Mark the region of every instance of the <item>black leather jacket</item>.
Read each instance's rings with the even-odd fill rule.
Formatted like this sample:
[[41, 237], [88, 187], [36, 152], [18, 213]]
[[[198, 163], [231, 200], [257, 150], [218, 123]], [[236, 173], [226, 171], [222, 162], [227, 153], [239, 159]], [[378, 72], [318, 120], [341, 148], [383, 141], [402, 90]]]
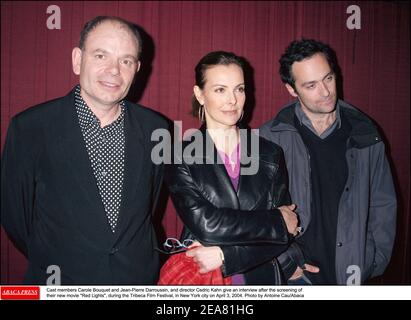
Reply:
[[[200, 130], [202, 134], [204, 148], [211, 147], [214, 152], [214, 164], [205, 163], [212, 160], [208, 155], [187, 158], [176, 155], [174, 164], [166, 166], [165, 178], [169, 188], [174, 207], [184, 223], [181, 239], [195, 239], [206, 246], [220, 246], [224, 254], [225, 262], [222, 268], [223, 274], [227, 276], [243, 272], [247, 284], [263, 285], [278, 284], [284, 283], [277, 261], [275, 257], [287, 249], [289, 235], [280, 211], [276, 207], [291, 203], [287, 187], [287, 174], [282, 149], [277, 145], [257, 136], [247, 130], [247, 145], [242, 141], [246, 140], [241, 136], [241, 149], [251, 158], [251, 135], [254, 135], [254, 143], [259, 142], [259, 152], [254, 158], [258, 163], [258, 171], [252, 175], [244, 175], [240, 173], [238, 191], [236, 192], [225, 169], [224, 164], [216, 164], [217, 152], [209, 135], [203, 126]], [[183, 142], [183, 155], [185, 149], [192, 142]], [[241, 170], [248, 166], [241, 163]], [[187, 164], [194, 161], [198, 163]]]

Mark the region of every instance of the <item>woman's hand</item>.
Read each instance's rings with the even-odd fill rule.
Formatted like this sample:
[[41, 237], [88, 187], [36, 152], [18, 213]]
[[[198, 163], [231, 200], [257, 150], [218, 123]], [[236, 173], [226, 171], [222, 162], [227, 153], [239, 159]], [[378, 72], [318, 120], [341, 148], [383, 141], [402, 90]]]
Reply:
[[278, 208], [280, 211], [286, 224], [289, 233], [294, 235], [294, 236], [298, 235], [299, 231], [298, 224], [298, 218], [295, 212], [294, 211], [296, 207], [295, 203], [288, 206], [282, 206]]
[[214, 270], [222, 266], [223, 262], [223, 253], [220, 247], [216, 246], [206, 247], [203, 246], [197, 242], [195, 242], [186, 253], [186, 256], [192, 257], [199, 267], [199, 272], [203, 274]]
[[309, 264], [305, 264], [303, 269], [299, 267], [298, 266], [294, 273], [290, 278], [289, 280], [296, 280], [302, 277], [304, 271], [310, 272], [313, 273], [317, 273], [319, 272], [319, 268], [315, 266]]

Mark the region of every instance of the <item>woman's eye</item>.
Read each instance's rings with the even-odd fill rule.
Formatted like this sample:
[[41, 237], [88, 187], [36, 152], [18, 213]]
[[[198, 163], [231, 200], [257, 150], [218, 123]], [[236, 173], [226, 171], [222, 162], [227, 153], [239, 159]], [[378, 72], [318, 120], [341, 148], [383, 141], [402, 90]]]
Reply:
[[224, 92], [224, 88], [218, 88], [214, 91], [220, 93]]

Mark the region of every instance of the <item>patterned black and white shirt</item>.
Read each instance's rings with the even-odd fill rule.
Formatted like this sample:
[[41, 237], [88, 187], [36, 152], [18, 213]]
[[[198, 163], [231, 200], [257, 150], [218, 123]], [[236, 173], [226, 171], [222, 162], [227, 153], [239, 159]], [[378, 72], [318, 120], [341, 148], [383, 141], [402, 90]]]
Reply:
[[125, 139], [124, 124], [125, 108], [124, 101], [120, 102], [121, 111], [120, 115], [113, 123], [101, 128], [99, 119], [94, 114], [84, 101], [80, 94], [80, 86], [78, 85], [75, 91], [75, 104], [78, 117], [79, 123], [87, 149], [89, 157], [99, 191], [107, 216], [112, 231], [114, 234], [117, 225], [120, 209], [124, 177], [125, 147]]

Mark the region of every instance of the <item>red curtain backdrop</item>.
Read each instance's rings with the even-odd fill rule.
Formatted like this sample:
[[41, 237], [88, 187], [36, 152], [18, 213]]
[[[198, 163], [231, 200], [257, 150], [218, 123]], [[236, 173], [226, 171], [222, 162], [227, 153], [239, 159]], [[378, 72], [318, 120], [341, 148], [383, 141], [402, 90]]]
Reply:
[[[343, 91], [345, 100], [360, 108], [378, 123], [386, 139], [395, 178], [399, 202], [397, 235], [392, 260], [385, 274], [372, 283], [397, 284], [410, 283], [410, 169], [410, 143], [409, 139], [410, 109], [410, 37], [409, 2], [332, 2], [299, 2], [233, 1], [221, 2], [163, 1], [57, 2], [6, 2], [1, 2], [1, 144], [3, 148], [5, 135], [11, 117], [32, 105], [64, 95], [77, 83], [77, 77], [73, 74], [71, 64], [71, 49], [77, 45], [80, 31], [85, 22], [97, 15], [117, 15], [140, 25], [148, 35], [147, 49], [151, 54], [144, 63], [143, 74], [137, 78], [134, 100], [165, 115], [172, 120], [182, 120], [184, 130], [198, 127], [198, 120], [189, 116], [195, 65], [202, 56], [213, 50], [228, 50], [247, 58], [254, 70], [253, 78], [255, 88], [252, 98], [255, 105], [249, 125], [255, 128], [276, 115], [282, 105], [291, 100], [278, 75], [278, 59], [290, 41], [301, 37], [318, 39], [328, 43], [336, 50], [343, 75]], [[2, 229], [1, 240], [1, 284], [20, 283], [28, 262], [14, 247]], [[161, 223], [164, 231], [162, 236], [178, 236], [182, 227], [169, 199]], [[349, 30], [346, 25], [348, 5], [357, 5], [361, 11], [361, 29]], [[61, 9], [61, 29], [51, 30], [47, 29], [47, 8], [55, 4]]]

